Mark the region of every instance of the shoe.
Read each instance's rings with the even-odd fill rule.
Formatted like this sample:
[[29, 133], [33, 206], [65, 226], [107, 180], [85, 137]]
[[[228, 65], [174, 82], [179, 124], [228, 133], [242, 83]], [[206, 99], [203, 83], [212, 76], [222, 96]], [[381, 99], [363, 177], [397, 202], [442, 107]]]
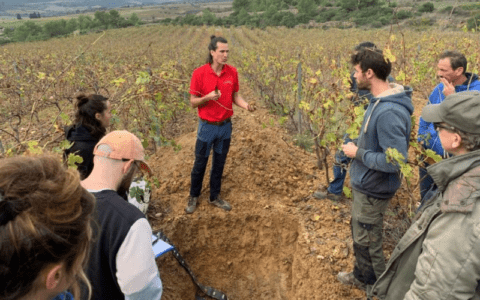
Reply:
[[225, 210], [226, 211], [230, 211], [231, 209], [231, 207], [229, 203], [222, 199], [218, 196], [217, 197], [215, 200], [211, 201], [209, 201], [209, 203]]
[[362, 282], [355, 278], [353, 272], [339, 272], [337, 276], [338, 281], [345, 285], [350, 285], [362, 290], [366, 291], [366, 284]]
[[188, 214], [192, 214], [196, 209], [197, 204], [198, 200], [198, 197], [191, 197], [190, 195], [187, 206], [185, 209], [185, 212]]
[[341, 194], [333, 194], [327, 191], [318, 191], [312, 194], [313, 197], [320, 200], [327, 198], [333, 201], [337, 201], [341, 200], [342, 196]]

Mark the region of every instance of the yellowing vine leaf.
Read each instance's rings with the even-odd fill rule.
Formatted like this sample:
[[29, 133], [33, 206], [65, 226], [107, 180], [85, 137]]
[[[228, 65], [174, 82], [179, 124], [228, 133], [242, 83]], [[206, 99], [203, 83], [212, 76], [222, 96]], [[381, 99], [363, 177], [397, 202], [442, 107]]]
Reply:
[[394, 63], [396, 61], [396, 57], [394, 56], [389, 48], [385, 48], [383, 51], [385, 58], [387, 58], [390, 62]]

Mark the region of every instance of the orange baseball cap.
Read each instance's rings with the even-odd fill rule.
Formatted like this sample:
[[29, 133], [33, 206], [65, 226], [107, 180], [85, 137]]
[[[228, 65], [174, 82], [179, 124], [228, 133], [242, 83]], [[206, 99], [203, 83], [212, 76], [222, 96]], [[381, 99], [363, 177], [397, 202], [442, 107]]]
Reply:
[[[138, 162], [141, 169], [147, 171], [151, 176], [153, 173], [148, 165], [144, 160], [144, 149], [141, 142], [138, 137], [131, 133], [127, 131], [112, 131], [103, 137], [97, 144], [94, 149], [93, 154], [98, 156], [105, 157], [118, 160], [133, 160]], [[103, 145], [101, 144], [105, 144], [109, 146], [111, 150], [110, 152], [105, 152], [98, 149], [99, 145]]]

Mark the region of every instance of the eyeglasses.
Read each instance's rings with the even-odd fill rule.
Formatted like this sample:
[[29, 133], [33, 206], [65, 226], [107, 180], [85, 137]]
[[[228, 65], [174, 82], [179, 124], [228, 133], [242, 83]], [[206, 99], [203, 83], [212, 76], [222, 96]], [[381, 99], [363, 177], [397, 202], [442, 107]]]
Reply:
[[435, 131], [439, 132], [441, 128], [449, 131], [454, 131], [455, 129], [456, 128], [451, 126], [445, 125], [444, 125], [441, 123], [433, 123]]

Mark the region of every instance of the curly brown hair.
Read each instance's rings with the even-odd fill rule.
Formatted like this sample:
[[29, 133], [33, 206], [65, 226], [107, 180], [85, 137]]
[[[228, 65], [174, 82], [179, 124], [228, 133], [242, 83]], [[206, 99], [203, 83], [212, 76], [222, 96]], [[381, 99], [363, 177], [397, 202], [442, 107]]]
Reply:
[[80, 299], [81, 290], [80, 282], [88, 288], [90, 298], [91, 288], [84, 271], [92, 238], [92, 215], [95, 205], [95, 198], [81, 186], [78, 172], [65, 168], [57, 157], [47, 155], [39, 157], [17, 157], [0, 160], [0, 300], [11, 300], [21, 298], [39, 289], [39, 275], [48, 265], [60, 263], [64, 264], [67, 278], [73, 283], [70, 289], [74, 295], [75, 299]]

